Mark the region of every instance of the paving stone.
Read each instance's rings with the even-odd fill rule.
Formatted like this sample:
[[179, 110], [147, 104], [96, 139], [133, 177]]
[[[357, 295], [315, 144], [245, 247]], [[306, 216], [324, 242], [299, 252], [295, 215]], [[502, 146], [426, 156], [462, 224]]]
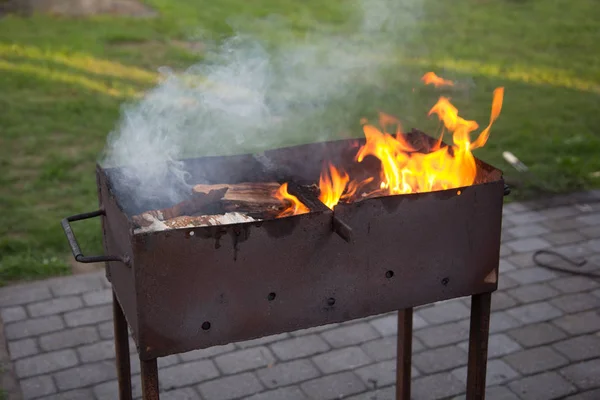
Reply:
[[98, 331], [102, 339], [113, 339], [114, 337], [114, 327], [113, 322], [111, 319], [110, 321], [104, 322], [97, 325]]
[[35, 400], [88, 400], [93, 399], [93, 392], [89, 389], [80, 389], [64, 392], [62, 392], [41, 398]]
[[517, 282], [509, 277], [505, 276], [501, 276], [499, 280], [498, 281], [498, 290], [502, 291], [508, 289], [515, 287], [519, 285], [518, 282]]
[[16, 341], [8, 341], [8, 347], [11, 359], [12, 361], [35, 354], [39, 351], [35, 340], [30, 338], [20, 340]]
[[579, 220], [572, 218], [562, 218], [560, 219], [555, 219], [543, 221], [541, 223], [552, 231], [557, 232], [555, 231], [572, 230], [577, 230], [588, 225]]
[[18, 285], [6, 287], [0, 290], [0, 307], [5, 308], [5, 307], [22, 305], [39, 301], [46, 300], [52, 297], [50, 290], [45, 283], [40, 283], [38, 284]]
[[336, 323], [334, 324], [330, 324], [314, 327], [299, 330], [289, 333], [293, 336], [302, 336], [323, 332], [337, 327], [341, 325]]
[[591, 226], [580, 229], [579, 232], [583, 235], [588, 238], [597, 239], [595, 238], [600, 238], [600, 225], [594, 225], [596, 226]]
[[49, 317], [44, 317], [20, 321], [5, 325], [5, 334], [7, 339], [10, 340], [19, 339], [51, 332], [63, 329], [65, 325], [62, 319], [58, 316], [47, 316]]
[[[552, 249], [555, 251], [561, 253], [566, 256], [573, 259], [580, 260], [584, 258], [593, 254], [594, 250], [589, 248], [585, 243], [581, 242], [581, 243], [572, 244], [568, 245], [556, 246]], [[555, 261], [561, 261], [559, 259]]]
[[416, 400], [427, 399], [438, 399], [445, 398], [456, 395], [463, 392], [465, 388], [463, 383], [452, 374], [445, 372], [437, 374], [424, 376], [413, 380], [412, 385], [412, 398]]
[[586, 225], [599, 225], [600, 223], [600, 213], [594, 213], [596, 214], [591, 214], [583, 215], [579, 217], [576, 218], [576, 220], [581, 222]]
[[108, 304], [112, 304], [112, 289], [104, 289], [100, 290], [97, 290], [83, 294], [83, 300], [86, 306], [95, 306]]
[[3, 308], [0, 315], [4, 324], [18, 321], [28, 318], [24, 307], [20, 306], [15, 306], [13, 307]]
[[54, 374], [54, 377], [59, 390], [64, 391], [72, 389], [81, 388], [117, 378], [116, 377], [116, 370], [114, 362], [104, 361], [97, 363], [83, 365], [58, 372]]
[[75, 327], [85, 325], [95, 324], [101, 322], [112, 320], [112, 306], [98, 306], [100, 307], [87, 308], [80, 310], [72, 311], [65, 314], [64, 316], [67, 326], [71, 327]]
[[504, 360], [515, 369], [524, 375], [528, 375], [542, 372], [548, 370], [554, 369], [568, 364], [568, 360], [555, 351], [549, 346], [539, 347], [526, 350], [511, 354], [505, 357]]
[[464, 324], [458, 323], [451, 323], [447, 324], [430, 327], [425, 328], [414, 333], [427, 347], [437, 347], [456, 343], [464, 340], [468, 338], [469, 329], [464, 326]]
[[351, 372], [344, 372], [339, 374], [329, 375], [305, 382], [301, 386], [301, 388], [310, 398], [322, 400], [337, 399], [361, 392], [367, 388], [358, 377]]
[[[93, 387], [93, 392], [97, 400], [113, 400], [118, 398], [118, 382], [115, 380], [107, 382], [105, 382], [97, 385]], [[132, 385], [135, 385], [135, 381], [132, 376]]]
[[503, 205], [503, 213], [505, 213], [508, 215], [530, 211], [530, 209], [526, 203], [515, 202]]
[[219, 376], [219, 373], [214, 364], [211, 360], [201, 360], [197, 361], [184, 363], [160, 369], [160, 381], [164, 388], [178, 388], [202, 382]]
[[566, 315], [553, 321], [556, 325], [568, 333], [576, 335], [600, 331], [600, 310], [594, 310], [573, 314]]
[[[490, 323], [489, 332], [492, 334], [501, 332], [518, 327], [522, 325], [519, 321], [512, 317], [507, 313], [503, 311], [499, 312], [493, 312], [490, 317]], [[468, 320], [464, 322], [470, 323], [470, 321]]]
[[258, 370], [256, 374], [266, 387], [271, 389], [276, 387], [289, 385], [315, 378], [319, 376], [319, 372], [309, 360], [302, 359], [289, 362], [275, 364], [274, 366]]
[[318, 355], [312, 358], [312, 360], [323, 373], [327, 374], [344, 371], [344, 370], [353, 369], [371, 363], [372, 361], [360, 347], [348, 347], [342, 349], [334, 350], [324, 354]]
[[55, 393], [56, 389], [51, 377], [47, 375], [44, 375], [22, 380], [21, 379], [20, 384], [22, 391], [23, 397], [25, 400], [32, 399], [43, 396]]
[[539, 224], [535, 223], [519, 225], [507, 229], [508, 233], [517, 238], [523, 238], [541, 235], [550, 232], [547, 228]]
[[543, 345], [561, 340], [568, 336], [563, 331], [548, 323], [539, 323], [537, 324], [532, 324], [516, 329], [508, 331], [507, 334], [525, 347], [531, 347]]
[[566, 295], [550, 300], [550, 303], [566, 313], [575, 313], [592, 309], [600, 309], [600, 298], [596, 297], [589, 293], [575, 293]]
[[293, 338], [271, 344], [270, 347], [278, 358], [285, 361], [297, 358], [301, 358], [317, 354], [329, 350], [329, 345], [318, 336], [313, 334], [308, 336], [298, 337]]
[[467, 364], [467, 352], [457, 346], [448, 346], [421, 352], [413, 356], [413, 365], [417, 367], [422, 372], [426, 374], [434, 373], [458, 367]]
[[50, 282], [49, 285], [50, 289], [54, 295], [59, 297], [66, 296], [75, 295], [102, 289], [104, 286], [103, 281], [104, 277], [103, 273], [93, 273], [91, 274], [83, 274], [71, 276], [66, 279], [57, 279]]
[[83, 305], [81, 298], [74, 296], [63, 297], [35, 303], [31, 304], [27, 306], [29, 313], [32, 317], [38, 317], [57, 314], [81, 308]]
[[596, 400], [600, 399], [600, 389], [596, 389], [590, 391], [582, 392], [566, 398], [563, 400]]
[[245, 400], [289, 400], [301, 400], [308, 399], [300, 389], [301, 388], [294, 386], [286, 387], [260, 393], [253, 395]]
[[576, 207], [569, 205], [570, 206], [565, 206], [549, 208], [544, 210], [541, 210], [540, 213], [549, 219], [556, 219], [570, 217], [579, 215], [581, 213]]
[[194, 389], [190, 388], [185, 388], [179, 389], [164, 392], [160, 394], [160, 399], [163, 400], [201, 400], [201, 399]]
[[215, 362], [221, 371], [226, 374], [232, 374], [266, 366], [274, 363], [275, 359], [270, 350], [266, 347], [262, 346], [260, 347], [250, 348], [236, 351], [217, 356]]
[[550, 282], [550, 285], [554, 287], [560, 291], [564, 293], [569, 293], [582, 292], [586, 291], [600, 287], [600, 285], [592, 279], [587, 277], [579, 276], [572, 276], [570, 277], [564, 277]]
[[196, 350], [180, 354], [181, 359], [184, 361], [192, 361], [206, 358], [213, 357], [217, 355], [227, 353], [236, 349], [234, 344], [228, 344], [226, 345], [218, 346], [214, 346], [206, 349]]
[[502, 227], [501, 236], [501, 243], [502, 243], [516, 239], [517, 237], [510, 233], [509, 232], [508, 230], [509, 228]]
[[285, 339], [291, 336], [287, 333], [282, 333], [280, 334], [272, 335], [246, 341], [240, 342], [235, 343], [236, 346], [243, 349], [246, 348], [260, 346], [270, 343]]
[[[489, 336], [488, 343], [488, 357], [490, 359], [502, 356], [521, 350], [522, 348], [518, 343], [505, 334], [500, 333], [498, 334], [494, 334]], [[464, 342], [458, 345], [462, 349], [466, 352], [468, 352], [469, 345], [468, 342]]]
[[500, 259], [499, 266], [499, 270], [501, 274], [507, 272], [517, 269], [517, 267], [515, 265], [508, 261], [504, 259]]
[[382, 336], [388, 336], [397, 335], [397, 330], [398, 324], [397, 313], [393, 314], [371, 320], [370, 323]]
[[528, 324], [546, 321], [559, 317], [563, 314], [559, 309], [547, 303], [540, 302], [529, 304], [517, 307], [506, 311], [510, 315], [525, 324]]
[[583, 240], [587, 237], [582, 234], [576, 230], [569, 230], [567, 231], [557, 232], [553, 232], [543, 235], [542, 238], [547, 241], [555, 245], [562, 245], [575, 243]]
[[469, 308], [459, 301], [455, 300], [455, 301], [438, 304], [421, 311], [420, 314], [426, 321], [432, 324], [438, 324], [457, 321], [466, 318], [470, 317], [470, 312]]
[[198, 387], [200, 393], [205, 400], [227, 400], [251, 395], [262, 391], [263, 389], [262, 385], [253, 373], [247, 372], [246, 373], [238, 374], [214, 380], [200, 384]]
[[596, 359], [576, 364], [573, 364], [560, 370], [560, 373], [579, 388], [582, 389], [590, 389], [600, 387], [600, 359]]
[[357, 369], [355, 372], [362, 380], [366, 386], [375, 389], [396, 383], [396, 363], [395, 359], [390, 361], [384, 361]]
[[486, 400], [521, 400], [514, 393], [507, 388], [503, 386], [495, 386], [486, 388]]
[[509, 247], [504, 244], [506, 243], [502, 243], [500, 247], [500, 256], [503, 257], [509, 256], [515, 252]]
[[491, 309], [493, 311], [503, 310], [517, 305], [517, 301], [504, 292], [498, 291], [494, 292], [492, 296]]
[[[498, 385], [519, 377], [519, 374], [512, 368], [502, 360], [490, 360], [487, 365], [486, 372], [486, 382], [487, 386]], [[467, 377], [467, 366], [452, 370], [452, 375], [464, 385], [466, 385]], [[486, 395], [486, 400], [490, 397]]]
[[78, 362], [75, 351], [71, 349], [68, 349], [59, 351], [41, 354], [18, 360], [14, 363], [15, 373], [20, 378], [24, 378], [56, 371], [76, 365]]
[[550, 400], [559, 398], [571, 394], [576, 391], [575, 387], [555, 372], [546, 372], [538, 375], [531, 376], [509, 383], [510, 389], [525, 400]]
[[413, 331], [421, 329], [429, 325], [417, 312], [413, 313]]
[[348, 400], [390, 400], [395, 398], [395, 386], [390, 386], [388, 387], [369, 391], [353, 396], [346, 398]]
[[536, 211], [526, 211], [528, 212], [523, 212], [516, 214], [506, 215], [505, 219], [516, 226], [523, 225], [529, 225], [533, 223], [539, 222], [547, 219], [547, 217], [540, 213]]
[[79, 347], [77, 351], [82, 362], [87, 363], [104, 360], [111, 359], [115, 357], [115, 346], [113, 340], [109, 340], [107, 341], [103, 341], [97, 342], [92, 344]]
[[519, 253], [522, 252], [528, 252], [547, 248], [551, 246], [551, 244], [545, 240], [535, 237], [528, 238], [524, 238], [515, 240], [505, 243], [506, 246], [515, 252]]
[[535, 302], [548, 299], [556, 296], [560, 294], [558, 290], [546, 283], [537, 283], [529, 285], [522, 286], [508, 290], [509, 295], [520, 301], [522, 303], [528, 303]]
[[514, 254], [508, 257], [506, 259], [518, 269], [521, 268], [527, 268], [535, 266], [535, 264], [533, 261], [533, 257], [534, 251], [530, 252], [526, 252], [522, 253]]
[[521, 285], [525, 285], [547, 281], [551, 280], [559, 276], [557, 273], [545, 268], [539, 267], [530, 267], [526, 268], [522, 268], [512, 272], [507, 273], [506, 276], [516, 281]]
[[99, 340], [99, 337], [95, 327], [91, 326], [64, 330], [53, 333], [44, 335], [39, 338], [40, 347], [45, 351], [51, 351], [65, 348], [74, 347], [95, 342]]
[[584, 336], [573, 337], [554, 344], [553, 347], [569, 359], [575, 361], [580, 361], [596, 357], [600, 357], [600, 337], [595, 335], [586, 335]]
[[321, 335], [332, 347], [336, 348], [354, 345], [362, 343], [380, 337], [376, 330], [367, 323], [363, 322], [353, 325], [343, 326], [321, 333]]
[[[397, 337], [393, 336], [394, 337], [387, 337], [375, 340], [362, 344], [361, 347], [369, 357], [376, 361], [381, 361], [391, 359], [396, 357]], [[413, 337], [412, 344], [412, 351], [415, 353], [422, 351], [425, 347], [417, 337]]]

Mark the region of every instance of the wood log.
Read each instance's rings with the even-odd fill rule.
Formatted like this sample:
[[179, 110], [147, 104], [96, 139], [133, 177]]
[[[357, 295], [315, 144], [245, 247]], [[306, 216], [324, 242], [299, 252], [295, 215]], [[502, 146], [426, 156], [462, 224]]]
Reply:
[[194, 186], [193, 191], [197, 193], [207, 193], [211, 191], [226, 188], [227, 190], [221, 202], [224, 206], [230, 204], [246, 205], [254, 210], [257, 207], [267, 208], [274, 207], [280, 207], [281, 203], [274, 195], [281, 185], [276, 182], [246, 182], [234, 184], [219, 184], [213, 185], [199, 184]]
[[194, 192], [191, 198], [181, 202], [171, 207], [157, 210], [151, 210], [132, 217], [132, 220], [139, 226], [148, 226], [153, 223], [154, 220], [164, 221], [183, 216], [189, 216], [201, 212], [204, 207], [218, 203], [223, 197], [227, 191], [226, 187], [217, 188], [204, 193]]

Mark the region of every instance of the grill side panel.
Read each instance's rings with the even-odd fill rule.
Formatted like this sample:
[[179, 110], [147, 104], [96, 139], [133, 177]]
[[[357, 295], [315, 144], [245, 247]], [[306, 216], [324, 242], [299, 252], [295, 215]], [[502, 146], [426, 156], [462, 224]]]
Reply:
[[[497, 288], [503, 190], [503, 180], [491, 183], [455, 190], [371, 199], [356, 204], [337, 207], [335, 213], [354, 230], [354, 243], [346, 243], [331, 230], [331, 211], [243, 225], [186, 229], [133, 236], [140, 355], [145, 359], [367, 316], [452, 298], [493, 291]], [[117, 286], [118, 292], [132, 289], [129, 285]], [[128, 307], [126, 314], [136, 311]]]
[[97, 171], [97, 177], [100, 203], [100, 207], [105, 210], [105, 215], [101, 219], [103, 235], [103, 242], [105, 254], [116, 255], [127, 255], [131, 261], [131, 267], [121, 262], [106, 262], [106, 276], [111, 283], [136, 341], [139, 345], [137, 304], [135, 294], [136, 288], [134, 274], [135, 263], [130, 234], [131, 228], [127, 217], [121, 210], [114, 195], [110, 190], [109, 181], [103, 170], [98, 166]]

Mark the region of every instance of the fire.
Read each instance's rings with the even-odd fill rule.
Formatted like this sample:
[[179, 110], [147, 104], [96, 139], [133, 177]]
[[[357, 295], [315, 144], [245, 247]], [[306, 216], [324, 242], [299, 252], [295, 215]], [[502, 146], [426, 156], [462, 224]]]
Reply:
[[[440, 97], [438, 101], [431, 109], [428, 115], [436, 115], [452, 135], [453, 146], [442, 146], [443, 131], [428, 153], [420, 152], [410, 143], [402, 132], [400, 122], [395, 118], [386, 114], [380, 114], [379, 128], [365, 123], [362, 126], [367, 142], [357, 150], [355, 161], [361, 163], [368, 156], [374, 156], [382, 163], [377, 187], [369, 193], [360, 193], [361, 189], [377, 178], [373, 177], [361, 182], [357, 182], [331, 164], [322, 172], [320, 181], [321, 201], [332, 209], [339, 201], [350, 202], [366, 197], [424, 192], [442, 190], [472, 185], [476, 180], [477, 169], [472, 150], [483, 146], [487, 141], [492, 124], [498, 117], [501, 111], [504, 92], [503, 88], [497, 88], [494, 92], [489, 125], [481, 132], [475, 141], [471, 143], [471, 135], [479, 126], [476, 121], [467, 120], [460, 116], [456, 107], [445, 97]], [[431, 83], [435, 85], [452, 85], [452, 81], [447, 81], [430, 72], [424, 75], [423, 79], [426, 84]]]
[[288, 182], [282, 184], [276, 192], [275, 197], [288, 206], [287, 208], [277, 215], [278, 218], [301, 214], [310, 212], [310, 210], [295, 196], [289, 193], [288, 192]]
[[337, 170], [330, 162], [329, 164], [328, 171], [324, 170], [320, 177], [319, 187], [320, 191], [319, 200], [332, 210], [334, 205], [338, 203], [349, 181], [349, 177], [345, 172]]
[[427, 72], [421, 79], [426, 85], [429, 84], [433, 84], [437, 89], [437, 87], [446, 86], [454, 86], [454, 82], [442, 78], [438, 76], [433, 72]]
[[[319, 182], [320, 195], [319, 200], [331, 209], [340, 202], [348, 203], [375, 196], [379, 196], [425, 192], [449, 189], [472, 185], [475, 181], [477, 174], [477, 166], [472, 151], [485, 145], [489, 137], [491, 127], [500, 114], [503, 102], [504, 88], [500, 87], [494, 90], [489, 124], [478, 136], [475, 140], [471, 142], [471, 134], [480, 127], [476, 121], [468, 120], [459, 115], [459, 111], [447, 97], [441, 96], [435, 105], [429, 111], [428, 116], [436, 115], [444, 126], [438, 139], [429, 145], [429, 149], [425, 152], [414, 146], [403, 132], [400, 121], [391, 115], [380, 113], [379, 127], [369, 124], [365, 120], [361, 120], [366, 141], [364, 145], [358, 146], [354, 161], [360, 164], [369, 156], [377, 158], [381, 165], [379, 176], [373, 176], [360, 180], [354, 179], [347, 173], [329, 162], [323, 168]], [[274, 196], [288, 207], [277, 216], [282, 217], [311, 212], [308, 208], [287, 191], [287, 183], [283, 183]], [[454, 82], [438, 77], [434, 72], [428, 72], [422, 78], [425, 84], [432, 84], [437, 87], [442, 86], [453, 86]], [[446, 130], [452, 135], [452, 145], [445, 145], [442, 139]]]

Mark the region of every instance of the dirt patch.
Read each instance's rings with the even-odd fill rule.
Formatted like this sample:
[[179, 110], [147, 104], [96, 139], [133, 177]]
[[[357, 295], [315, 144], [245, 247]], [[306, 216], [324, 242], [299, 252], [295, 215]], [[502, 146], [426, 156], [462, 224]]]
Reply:
[[72, 17], [78, 17], [98, 15], [108, 15], [125, 16], [139, 18], [150, 18], [158, 15], [153, 9], [137, 0], [4, 0], [3, 8], [7, 11], [12, 11], [24, 13], [24, 14], [39, 13]]

